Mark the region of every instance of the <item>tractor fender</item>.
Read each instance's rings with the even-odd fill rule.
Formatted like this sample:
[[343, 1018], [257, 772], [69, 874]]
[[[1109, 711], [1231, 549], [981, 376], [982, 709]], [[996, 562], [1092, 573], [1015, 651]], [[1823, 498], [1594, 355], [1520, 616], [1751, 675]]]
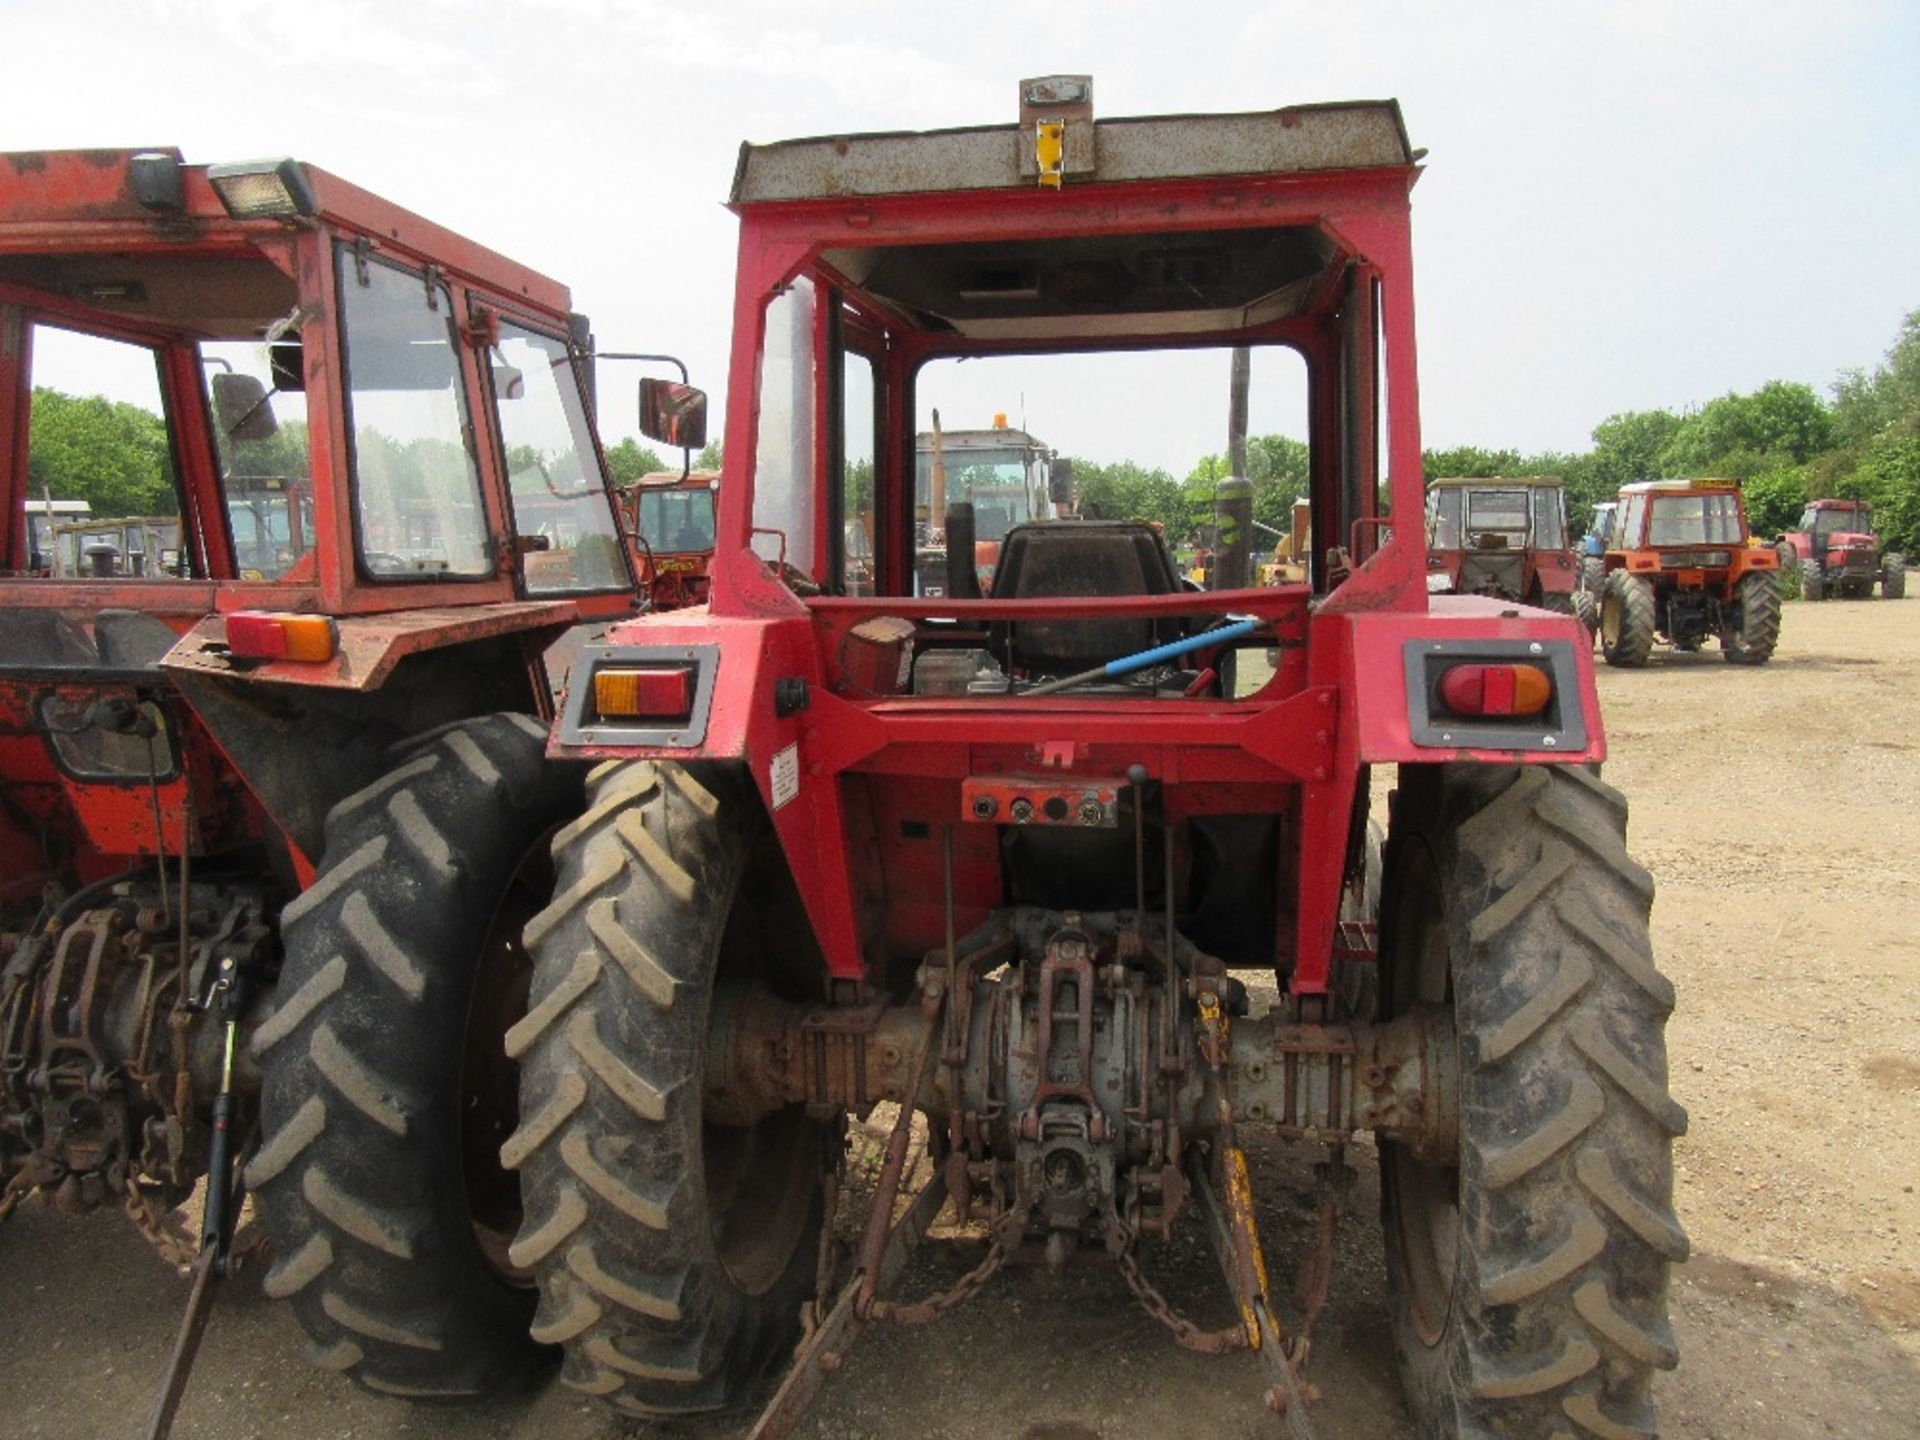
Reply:
[[[1604, 761], [1606, 751], [1588, 636], [1574, 617], [1546, 616], [1493, 597], [1434, 595], [1425, 613], [1373, 612], [1344, 616], [1349, 637], [1340, 645], [1346, 715], [1355, 738], [1356, 760], [1362, 764], [1456, 761], [1496, 763], [1576, 763]], [[1433, 677], [1444, 664], [1480, 661], [1533, 663], [1549, 670], [1556, 694], [1547, 714], [1530, 722], [1457, 724], [1438, 710]]]

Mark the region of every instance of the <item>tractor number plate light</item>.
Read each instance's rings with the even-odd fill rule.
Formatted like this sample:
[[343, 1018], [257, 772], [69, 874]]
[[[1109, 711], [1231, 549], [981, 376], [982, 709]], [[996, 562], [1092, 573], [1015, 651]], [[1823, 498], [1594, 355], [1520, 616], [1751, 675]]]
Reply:
[[688, 667], [610, 667], [596, 670], [593, 677], [594, 707], [599, 717], [607, 719], [639, 719], [672, 724], [685, 719], [692, 709], [694, 672]]
[[1546, 672], [1532, 665], [1468, 663], [1453, 666], [1444, 672], [1439, 683], [1440, 698], [1446, 709], [1457, 715], [1473, 717], [1536, 715], [1545, 709], [1552, 696], [1552, 680]]
[[240, 611], [229, 615], [226, 623], [228, 652], [233, 658], [256, 661], [287, 661], [318, 663], [332, 660], [339, 648], [338, 628], [334, 620], [326, 616], [256, 611]]

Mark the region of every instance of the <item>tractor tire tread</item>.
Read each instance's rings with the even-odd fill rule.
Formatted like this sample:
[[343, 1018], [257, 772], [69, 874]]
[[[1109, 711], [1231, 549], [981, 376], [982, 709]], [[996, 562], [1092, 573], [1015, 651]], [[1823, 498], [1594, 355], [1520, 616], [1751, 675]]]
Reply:
[[520, 1171], [527, 1219], [512, 1254], [537, 1274], [543, 1298], [533, 1332], [564, 1350], [562, 1382], [624, 1415], [691, 1414], [735, 1405], [746, 1370], [764, 1368], [778, 1348], [769, 1318], [730, 1308], [701, 1249], [709, 1242], [701, 1179], [689, 1170], [700, 1125], [699, 1067], [704, 1040], [711, 959], [760, 811], [741, 774], [729, 766], [689, 767], [635, 760], [590, 771], [586, 806], [554, 836], [555, 898], [526, 928], [537, 969], [528, 1014], [508, 1043], [522, 1061], [522, 1125], [503, 1148], [503, 1161]]
[[528, 1380], [547, 1358], [526, 1332], [536, 1297], [503, 1281], [482, 1257], [469, 1220], [460, 1173], [457, 1086], [471, 972], [496, 905], [530, 841], [578, 807], [580, 770], [546, 762], [543, 732], [525, 716], [491, 715], [456, 722], [392, 748], [393, 770], [332, 807], [325, 821], [325, 857], [315, 884], [281, 913], [286, 952], [275, 1008], [254, 1036], [252, 1051], [263, 1065], [262, 1140], [246, 1171], [280, 1258], [263, 1282], [268, 1294], [289, 1299], [321, 1362], [382, 1393], [444, 1400], [495, 1393]]
[[1652, 885], [1624, 849], [1625, 805], [1619, 793], [1579, 767], [1448, 767], [1426, 778], [1431, 845], [1453, 877], [1447, 910], [1461, 1057], [1462, 1162], [1459, 1265], [1449, 1338], [1421, 1359], [1410, 1327], [1395, 1330], [1412, 1393], [1427, 1395], [1414, 1409], [1422, 1440], [1494, 1434], [1625, 1434], [1651, 1415], [1650, 1374], [1678, 1363], [1666, 1313], [1667, 1266], [1686, 1255], [1686, 1239], [1672, 1208], [1671, 1139], [1685, 1131], [1686, 1113], [1668, 1094], [1663, 1029], [1673, 990], [1654, 968], [1647, 940]]

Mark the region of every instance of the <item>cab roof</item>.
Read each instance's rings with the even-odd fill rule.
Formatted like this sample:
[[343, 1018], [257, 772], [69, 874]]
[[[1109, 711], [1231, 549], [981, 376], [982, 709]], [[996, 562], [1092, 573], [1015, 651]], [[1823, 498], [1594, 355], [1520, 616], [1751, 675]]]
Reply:
[[1562, 478], [1553, 476], [1536, 476], [1532, 477], [1441, 477], [1432, 479], [1427, 482], [1429, 488], [1472, 487], [1529, 487], [1564, 488]]
[[[1067, 174], [1067, 182], [1123, 182], [1380, 169], [1409, 170], [1420, 156], [1410, 145], [1397, 99], [1309, 104], [1262, 112], [1122, 118], [1089, 121], [1093, 140], [1088, 164]], [[741, 146], [730, 201], [736, 209], [767, 203], [943, 192], [1033, 188], [1031, 128], [1009, 124], [922, 132], [885, 132], [817, 137]]]
[[1739, 493], [1742, 487], [1740, 480], [1731, 478], [1702, 478], [1652, 480], [1632, 483], [1621, 487], [1620, 495], [1665, 493], [1695, 491]]
[[[0, 154], [0, 280], [13, 279], [101, 301], [101, 287], [111, 284], [133, 292], [178, 289], [183, 261], [248, 245], [248, 239], [323, 224], [364, 237], [375, 254], [395, 250], [468, 281], [561, 314], [570, 312], [570, 293], [559, 282], [313, 165], [291, 159], [258, 163], [288, 168], [306, 188], [301, 208], [261, 218], [230, 216], [208, 172], [241, 167], [187, 163], [176, 147], [125, 149], [15, 152]], [[152, 189], [156, 167], [179, 177], [171, 196]]]

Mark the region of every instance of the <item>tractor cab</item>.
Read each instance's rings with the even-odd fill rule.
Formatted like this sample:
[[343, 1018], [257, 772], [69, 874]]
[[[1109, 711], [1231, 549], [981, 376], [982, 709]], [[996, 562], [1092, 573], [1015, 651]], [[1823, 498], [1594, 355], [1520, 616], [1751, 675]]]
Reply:
[[1575, 559], [1568, 545], [1564, 492], [1559, 479], [1488, 479], [1444, 478], [1431, 481], [1427, 494], [1428, 589], [1432, 592], [1496, 595], [1566, 613], [1576, 613], [1579, 588]]

